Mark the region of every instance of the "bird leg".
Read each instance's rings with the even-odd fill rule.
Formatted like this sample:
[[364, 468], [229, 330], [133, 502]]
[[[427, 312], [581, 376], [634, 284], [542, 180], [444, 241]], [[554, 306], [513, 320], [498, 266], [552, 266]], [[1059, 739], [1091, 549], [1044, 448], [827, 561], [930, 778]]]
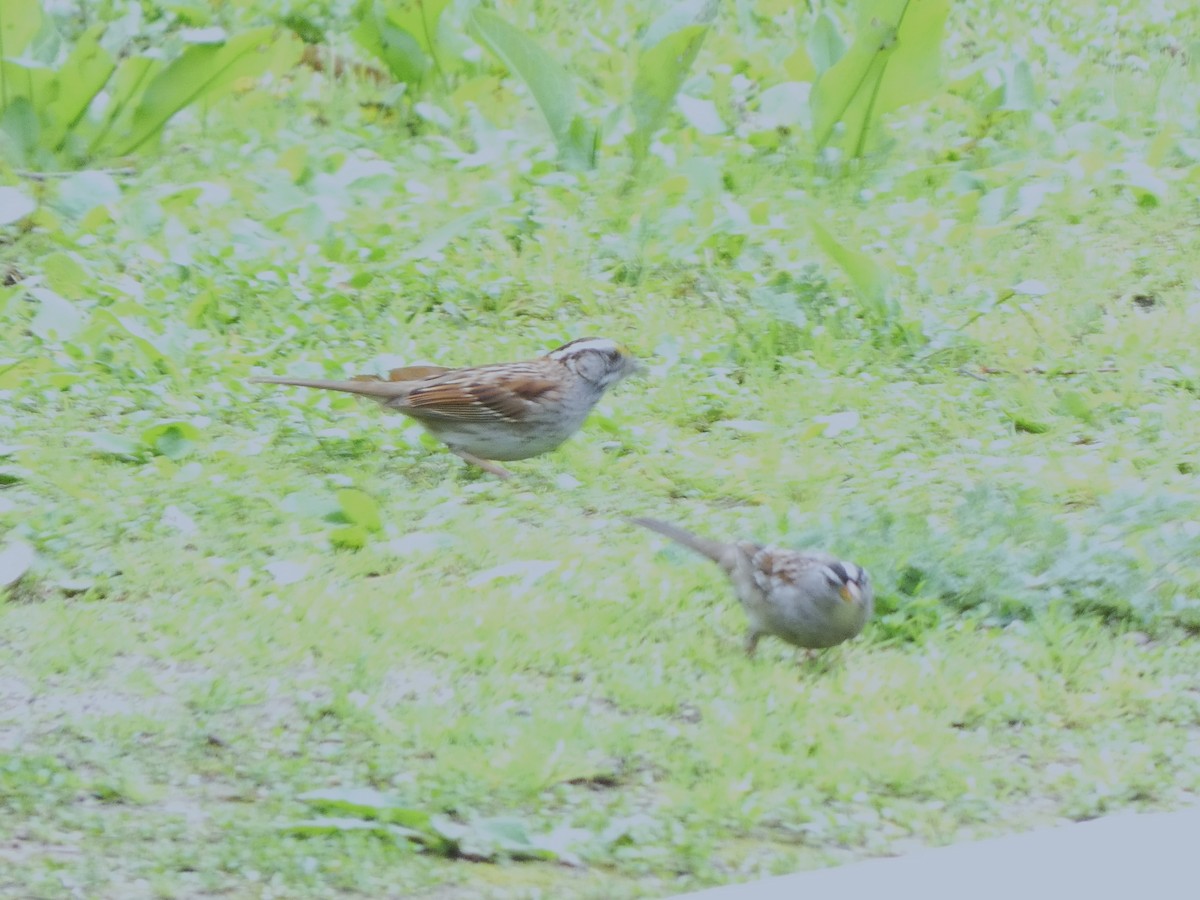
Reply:
[[745, 653], [748, 658], [753, 658], [755, 654], [756, 648], [761, 635], [756, 631], [752, 629], [747, 631], [744, 643], [744, 647]]
[[461, 458], [468, 463], [478, 467], [489, 473], [507, 481], [513, 474], [496, 463], [476, 456], [464, 450], [454, 448], [450, 448], [453, 453]]
[[797, 648], [794, 662], [806, 668], [819, 664], [821, 671], [829, 671], [844, 658], [830, 648]]

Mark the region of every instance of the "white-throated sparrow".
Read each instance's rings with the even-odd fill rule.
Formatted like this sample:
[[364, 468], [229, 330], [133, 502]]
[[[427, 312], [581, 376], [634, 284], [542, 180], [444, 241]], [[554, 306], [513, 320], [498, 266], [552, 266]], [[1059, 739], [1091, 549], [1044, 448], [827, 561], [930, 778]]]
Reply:
[[834, 646], [859, 634], [873, 612], [874, 596], [868, 575], [861, 567], [819, 551], [796, 551], [762, 546], [748, 541], [725, 543], [704, 538], [658, 519], [638, 517], [629, 521], [661, 534], [716, 562], [729, 576], [750, 623], [745, 642], [746, 654], [753, 655], [761, 635], [773, 635], [800, 648], [817, 649]]
[[504, 479], [512, 474], [491, 460], [522, 460], [554, 450], [576, 432], [607, 389], [636, 370], [637, 362], [624, 347], [606, 338], [578, 338], [534, 360], [461, 368], [422, 365], [393, 369], [386, 377], [360, 376], [346, 380], [327, 380], [266, 376], [253, 377], [250, 381], [334, 390], [367, 396], [416, 420], [460, 458]]

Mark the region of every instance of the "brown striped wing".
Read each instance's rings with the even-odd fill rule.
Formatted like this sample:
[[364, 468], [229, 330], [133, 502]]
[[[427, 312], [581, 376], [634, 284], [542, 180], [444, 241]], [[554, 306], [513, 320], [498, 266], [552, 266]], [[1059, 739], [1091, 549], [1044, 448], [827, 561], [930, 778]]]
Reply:
[[560, 385], [537, 365], [512, 363], [446, 372], [413, 389], [404, 400], [402, 409], [414, 418], [452, 422], [521, 422], [527, 419], [544, 396], [560, 389]]

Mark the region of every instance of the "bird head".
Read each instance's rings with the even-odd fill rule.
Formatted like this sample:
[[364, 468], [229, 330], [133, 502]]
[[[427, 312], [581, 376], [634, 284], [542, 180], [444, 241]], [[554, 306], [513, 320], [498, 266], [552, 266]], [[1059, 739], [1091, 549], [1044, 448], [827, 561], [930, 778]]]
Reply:
[[623, 346], [607, 338], [586, 337], [576, 339], [550, 352], [548, 357], [559, 362], [577, 375], [604, 390], [638, 370], [638, 363], [635, 357]]
[[852, 605], [861, 605], [873, 599], [873, 593], [868, 575], [862, 568], [853, 563], [838, 561], [823, 566], [823, 574], [829, 586], [836, 591], [843, 601]]

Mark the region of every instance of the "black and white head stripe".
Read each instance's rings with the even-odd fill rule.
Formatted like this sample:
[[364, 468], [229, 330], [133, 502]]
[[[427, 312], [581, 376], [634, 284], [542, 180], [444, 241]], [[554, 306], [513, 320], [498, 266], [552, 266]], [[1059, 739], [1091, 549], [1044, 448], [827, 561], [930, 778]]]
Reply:
[[865, 571], [860, 567], [852, 563], [838, 561], [825, 566], [826, 578], [832, 586], [839, 587], [852, 583], [862, 586], [865, 582], [867, 577]]
[[616, 342], [606, 338], [578, 338], [547, 354], [549, 358], [560, 363], [582, 378], [604, 388], [626, 376], [636, 369], [636, 362], [626, 349]]
[[573, 340], [552, 351], [548, 355], [551, 359], [561, 360], [587, 352], [595, 352], [616, 358], [626, 355], [626, 351], [621, 346], [611, 339], [603, 338], [585, 337]]

